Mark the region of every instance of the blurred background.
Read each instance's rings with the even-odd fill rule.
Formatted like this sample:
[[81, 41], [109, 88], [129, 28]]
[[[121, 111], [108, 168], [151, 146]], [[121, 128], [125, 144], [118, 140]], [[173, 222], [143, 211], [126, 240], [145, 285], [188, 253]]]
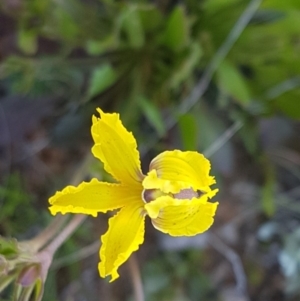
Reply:
[[[237, 301], [252, 300], [259, 301], [300, 300], [300, 23], [300, 1], [296, 0], [122, 0], [1, 0], [0, 6], [0, 235], [20, 240], [29, 239], [41, 231], [52, 219], [47, 208], [49, 197], [69, 183], [81, 164], [89, 156], [92, 143], [90, 134], [91, 118], [97, 106], [108, 112], [119, 112], [124, 125], [135, 134], [142, 156], [143, 171], [147, 172], [149, 161], [160, 152], [167, 149], [196, 150], [205, 154], [212, 162], [212, 174], [216, 176], [219, 192], [215, 199], [220, 203], [212, 229], [207, 233], [190, 238], [174, 238], [158, 233], [147, 220], [145, 242], [136, 254], [146, 300], [191, 301]], [[99, 277], [97, 269], [99, 238], [107, 229], [107, 215], [100, 214], [97, 218], [89, 218], [63, 246], [56, 255], [45, 286], [44, 301], [61, 300], [134, 300], [130, 269], [127, 262], [120, 270], [121, 277], [111, 284]], [[92, 159], [84, 178], [107, 178], [99, 161]]]

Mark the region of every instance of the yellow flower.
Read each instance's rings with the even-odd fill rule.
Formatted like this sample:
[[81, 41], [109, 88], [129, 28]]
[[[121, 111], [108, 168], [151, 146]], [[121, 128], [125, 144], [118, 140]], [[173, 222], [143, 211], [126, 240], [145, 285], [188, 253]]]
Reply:
[[213, 190], [209, 187], [216, 182], [213, 177], [209, 175], [210, 163], [202, 154], [190, 151], [184, 152], [177, 150], [163, 152], [153, 159], [150, 165], [150, 170], [146, 176], [141, 171], [139, 154], [137, 150], [137, 143], [132, 133], [126, 130], [119, 118], [119, 113], [108, 114], [97, 108], [101, 118], [93, 117], [93, 123], [91, 131], [95, 144], [92, 149], [92, 153], [104, 163], [104, 169], [116, 179], [119, 183], [111, 183], [101, 182], [96, 179], [81, 183], [78, 187], [68, 186], [50, 198], [50, 210], [53, 215], [57, 213], [81, 213], [95, 216], [99, 213], [121, 208], [117, 214], [110, 218], [108, 231], [102, 237], [102, 245], [100, 251], [100, 262], [98, 266], [101, 278], [111, 275], [111, 282], [119, 277], [117, 270], [144, 241], [144, 222], [146, 214], [150, 217], [153, 225], [157, 230], [175, 236], [192, 236], [206, 231], [212, 224], [218, 203], [212, 203], [207, 201], [217, 193], [217, 189]]

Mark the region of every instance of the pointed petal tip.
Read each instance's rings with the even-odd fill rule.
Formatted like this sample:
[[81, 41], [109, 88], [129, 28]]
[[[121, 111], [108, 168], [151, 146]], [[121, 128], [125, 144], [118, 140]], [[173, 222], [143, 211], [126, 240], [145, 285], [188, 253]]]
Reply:
[[106, 278], [110, 276], [109, 283], [113, 282], [114, 281], [119, 278], [120, 275], [119, 274], [117, 271], [117, 268], [116, 268], [112, 271], [110, 272], [112, 273], [106, 273], [105, 271], [105, 267], [103, 263], [101, 261], [98, 265], [98, 270], [101, 278]]
[[214, 189], [207, 193], [208, 198], [210, 199], [214, 197], [219, 191], [219, 189], [217, 188], [215, 189]]
[[94, 142], [94, 146], [92, 148], [92, 152], [94, 156], [104, 163], [104, 169], [109, 173], [117, 180], [123, 183], [135, 185], [140, 184], [142, 177], [140, 158], [137, 148], [137, 143], [132, 133], [125, 128], [118, 113], [104, 113], [99, 107], [97, 110], [100, 114], [100, 119], [93, 115], [93, 124], [91, 128], [91, 131]]
[[129, 205], [123, 208], [114, 216], [109, 219], [109, 230], [101, 237], [102, 245], [100, 251], [100, 262], [98, 266], [100, 275], [102, 277], [111, 276], [110, 283], [119, 277], [118, 270], [121, 265], [129, 258], [132, 253], [138, 250], [144, 239], [144, 221], [145, 217], [141, 213], [143, 209], [140, 204], [136, 203], [136, 204]]
[[99, 107], [97, 107], [96, 110], [100, 115], [101, 116], [103, 114], [105, 114], [101, 108]]
[[141, 189], [133, 189], [127, 186], [115, 183], [101, 182], [94, 178], [89, 182], [82, 182], [77, 187], [73, 186], [68, 186], [61, 191], [56, 192], [49, 200], [50, 206], [49, 211], [54, 215], [59, 212], [63, 214], [68, 213], [79, 213], [91, 215], [95, 218], [99, 212], [105, 213], [108, 211], [121, 208], [128, 204], [135, 203], [142, 203], [141, 196]]

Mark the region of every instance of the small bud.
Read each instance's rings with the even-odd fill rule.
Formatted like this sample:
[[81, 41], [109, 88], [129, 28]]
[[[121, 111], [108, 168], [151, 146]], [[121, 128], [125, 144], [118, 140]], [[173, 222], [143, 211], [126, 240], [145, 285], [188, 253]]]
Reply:
[[33, 265], [26, 266], [19, 274], [17, 282], [24, 287], [32, 286], [41, 275], [41, 268], [39, 264], [31, 264]]

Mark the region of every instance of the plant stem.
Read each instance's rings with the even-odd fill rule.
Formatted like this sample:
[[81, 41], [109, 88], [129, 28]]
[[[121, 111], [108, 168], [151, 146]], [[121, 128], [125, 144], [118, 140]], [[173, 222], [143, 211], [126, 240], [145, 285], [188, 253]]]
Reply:
[[143, 301], [145, 300], [144, 295], [143, 286], [139, 269], [135, 254], [132, 254], [128, 262], [132, 280], [133, 284], [134, 293], [135, 299], [135, 301]]
[[38, 251], [48, 243], [57, 233], [58, 232], [69, 217], [70, 216], [64, 215], [56, 215], [49, 225], [36, 236], [30, 240], [22, 242], [24, 245], [26, 244], [30, 245], [30, 250], [34, 253]]
[[[24, 245], [29, 245], [32, 252], [36, 252], [42, 249], [48, 242], [52, 240], [69, 218], [69, 215], [57, 215], [47, 227], [40, 233], [35, 237], [27, 241], [23, 241]], [[90, 161], [92, 157], [91, 154], [87, 154], [83, 160], [79, 165], [72, 178], [70, 182], [72, 185], [76, 185], [81, 182], [86, 172], [86, 170], [89, 165]]]
[[45, 251], [46, 249], [49, 253], [54, 254], [57, 250], [65, 241], [77, 228], [86, 218], [86, 215], [80, 214], [76, 214], [70, 221], [62, 230], [51, 242], [46, 248]]

